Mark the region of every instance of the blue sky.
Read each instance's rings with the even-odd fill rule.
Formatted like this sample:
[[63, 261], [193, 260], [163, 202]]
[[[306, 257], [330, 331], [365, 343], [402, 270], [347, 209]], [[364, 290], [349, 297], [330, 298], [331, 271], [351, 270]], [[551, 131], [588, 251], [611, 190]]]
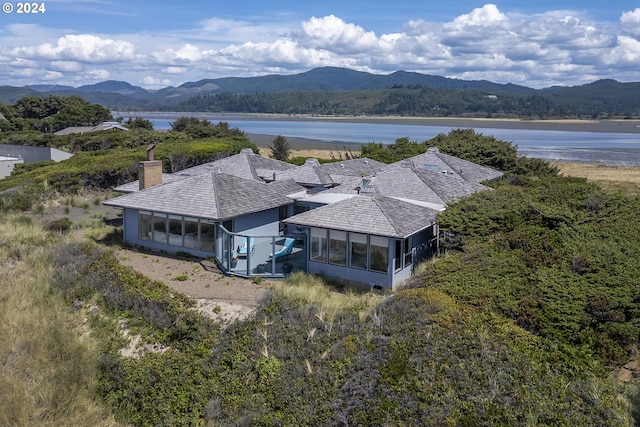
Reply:
[[208, 78], [300, 73], [320, 66], [335, 66], [382, 74], [403, 70], [463, 79], [485, 79], [502, 83], [514, 83], [539, 88], [554, 85], [579, 85], [603, 78], [611, 78], [621, 81], [640, 81], [640, 1], [503, 1], [487, 2], [467, 0], [450, 1], [398, 0], [393, 1], [329, 0], [318, 2], [282, 1], [183, 1], [52, 0], [44, 2], [44, 13], [18, 14], [18, 2], [4, 3], [0, 27], [0, 85], [56, 84], [78, 86], [106, 80], [122, 80], [151, 89]]

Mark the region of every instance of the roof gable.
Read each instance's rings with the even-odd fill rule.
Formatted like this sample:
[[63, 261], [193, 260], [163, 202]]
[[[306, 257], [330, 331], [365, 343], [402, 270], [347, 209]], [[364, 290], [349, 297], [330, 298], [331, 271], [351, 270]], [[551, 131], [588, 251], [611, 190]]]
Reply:
[[491, 168], [479, 165], [475, 163], [442, 153], [435, 147], [430, 147], [426, 152], [410, 158], [388, 165], [391, 167], [397, 167], [408, 166], [423, 169], [432, 172], [437, 172], [450, 175], [454, 175], [468, 182], [474, 182], [478, 183], [487, 180], [492, 180], [502, 177], [503, 173]]
[[436, 215], [437, 211], [424, 206], [420, 206], [389, 197], [383, 196], [370, 197], [364, 196], [357, 196], [311, 210], [286, 219], [285, 222], [307, 226], [340, 230], [391, 237], [404, 238], [426, 228], [437, 221]]
[[125, 208], [153, 211], [221, 220], [270, 209], [294, 203], [287, 195], [303, 189], [292, 182], [287, 182], [274, 185], [242, 178], [227, 174], [200, 174], [153, 187], [106, 201], [104, 204]]

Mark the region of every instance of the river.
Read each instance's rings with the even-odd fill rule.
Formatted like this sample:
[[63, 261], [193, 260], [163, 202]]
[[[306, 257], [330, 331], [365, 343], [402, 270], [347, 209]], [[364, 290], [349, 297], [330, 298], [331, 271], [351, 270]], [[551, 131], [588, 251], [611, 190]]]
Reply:
[[[151, 121], [157, 131], [171, 129], [171, 122], [180, 116], [194, 116], [207, 119], [214, 123], [223, 121], [248, 133], [312, 139], [327, 144], [328, 148], [341, 148], [341, 144], [365, 144], [371, 142], [389, 144], [402, 137], [421, 142], [432, 138], [441, 133], [447, 133], [461, 126], [442, 126], [411, 124], [403, 124], [402, 120], [392, 123], [354, 122], [342, 120], [313, 120], [281, 118], [194, 113], [156, 114], [138, 114]], [[638, 133], [590, 132], [555, 130], [487, 128], [474, 128], [477, 132], [510, 142], [517, 146], [518, 153], [525, 156], [560, 161], [598, 163], [613, 165], [640, 166], [640, 127]], [[122, 113], [118, 113], [125, 118], [130, 116]]]

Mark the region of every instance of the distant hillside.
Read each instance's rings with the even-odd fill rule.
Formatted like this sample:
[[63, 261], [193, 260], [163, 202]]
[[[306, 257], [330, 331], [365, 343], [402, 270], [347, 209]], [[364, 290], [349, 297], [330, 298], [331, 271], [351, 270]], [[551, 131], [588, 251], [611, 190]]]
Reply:
[[485, 81], [468, 81], [410, 72], [398, 71], [388, 75], [380, 75], [334, 67], [321, 67], [300, 74], [288, 75], [270, 75], [257, 77], [208, 79], [195, 82], [185, 83], [179, 87], [192, 89], [208, 84], [217, 86], [212, 92], [223, 93], [279, 93], [295, 91], [349, 91], [372, 90], [389, 88], [400, 85], [409, 86], [423, 86], [435, 88], [458, 89], [495, 90], [506, 90], [523, 93], [533, 92], [534, 89], [510, 84], [506, 85]]
[[621, 83], [614, 80], [602, 80], [586, 85], [571, 87], [556, 87], [540, 90], [513, 84], [500, 84], [485, 80], [463, 80], [403, 71], [383, 75], [333, 67], [324, 67], [293, 75], [269, 75], [254, 77], [229, 77], [188, 82], [176, 87], [149, 90], [120, 81], [108, 81], [76, 88], [53, 85], [37, 85], [20, 88], [5, 86], [0, 88], [0, 102], [11, 103], [24, 96], [77, 95], [112, 110], [216, 111], [297, 114], [386, 114], [436, 116], [557, 118], [590, 117], [598, 118], [619, 117], [640, 117], [640, 83]]

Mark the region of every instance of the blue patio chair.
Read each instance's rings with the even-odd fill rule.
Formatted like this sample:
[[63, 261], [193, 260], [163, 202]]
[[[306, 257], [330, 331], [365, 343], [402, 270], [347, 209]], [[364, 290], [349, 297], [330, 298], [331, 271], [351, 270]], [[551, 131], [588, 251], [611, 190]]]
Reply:
[[284, 244], [282, 248], [276, 252], [269, 255], [269, 260], [274, 259], [278, 259], [282, 257], [284, 257], [291, 254], [295, 243], [295, 239], [293, 238], [286, 238]]
[[237, 251], [239, 257], [246, 257], [247, 255], [247, 251], [250, 250], [252, 254], [253, 254], [255, 250], [255, 245], [253, 236], [248, 238], [249, 244], [247, 247], [247, 238], [244, 238], [242, 244]]

